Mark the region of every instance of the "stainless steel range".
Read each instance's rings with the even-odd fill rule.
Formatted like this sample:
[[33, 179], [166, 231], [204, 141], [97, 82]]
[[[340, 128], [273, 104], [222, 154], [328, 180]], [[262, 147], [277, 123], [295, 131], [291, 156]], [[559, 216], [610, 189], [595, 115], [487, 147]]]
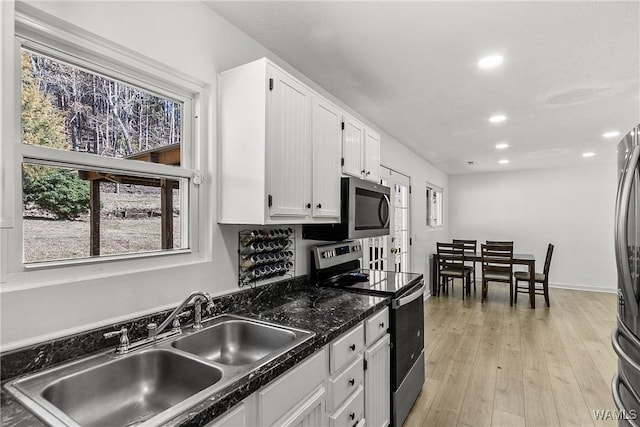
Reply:
[[422, 274], [362, 269], [360, 263], [363, 254], [359, 241], [346, 241], [316, 246], [311, 249], [311, 268], [312, 280], [319, 286], [328, 286], [337, 287], [350, 291], [389, 297], [393, 300], [390, 307], [391, 363], [391, 408], [393, 425], [400, 427], [406, 418], [424, 383], [425, 377], [424, 350], [424, 314], [423, 297], [425, 286]]

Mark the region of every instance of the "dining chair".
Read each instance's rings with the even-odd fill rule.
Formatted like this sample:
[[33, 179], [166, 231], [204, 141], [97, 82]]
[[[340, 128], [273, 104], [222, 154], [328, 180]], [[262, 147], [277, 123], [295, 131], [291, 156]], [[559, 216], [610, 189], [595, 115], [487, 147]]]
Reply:
[[[543, 295], [547, 306], [550, 307], [548, 286], [549, 272], [554, 246], [553, 244], [549, 243], [548, 246], [543, 271], [542, 273], [534, 273], [534, 294]], [[517, 292], [529, 294], [530, 276], [528, 272], [524, 271], [514, 273], [516, 292], [514, 296], [514, 302], [517, 302]], [[525, 281], [527, 286], [519, 286], [519, 281]], [[535, 286], [540, 283], [541, 287]]]
[[448, 294], [448, 286], [450, 279], [452, 284], [452, 293], [453, 291], [453, 283], [456, 278], [462, 279], [463, 295], [463, 301], [466, 294], [470, 295], [470, 286], [471, 270], [465, 269], [464, 260], [464, 247], [462, 244], [437, 242], [438, 265], [440, 281], [437, 291], [437, 296], [440, 296], [440, 288], [443, 288]]
[[513, 246], [506, 244], [481, 244], [482, 273], [482, 303], [487, 298], [489, 282], [496, 282], [509, 283], [510, 293], [510, 305], [513, 306]]
[[513, 246], [514, 242], [512, 241], [493, 241], [487, 240], [486, 243], [488, 245], [509, 245]]
[[[477, 240], [453, 239], [453, 244], [457, 243], [462, 244], [466, 256], [476, 253], [477, 249]], [[474, 294], [476, 290], [476, 278], [475, 261], [465, 260], [465, 269], [469, 269], [472, 274], [473, 280]]]

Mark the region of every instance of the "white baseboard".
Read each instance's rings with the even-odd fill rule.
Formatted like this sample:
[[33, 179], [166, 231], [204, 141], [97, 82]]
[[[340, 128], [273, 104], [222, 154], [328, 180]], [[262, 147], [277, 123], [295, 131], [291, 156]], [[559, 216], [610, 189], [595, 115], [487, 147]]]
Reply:
[[618, 288], [604, 287], [600, 287], [596, 286], [575, 284], [557, 283], [550, 283], [549, 286], [551, 288], [566, 289], [571, 290], [588, 291], [595, 292], [616, 293]]

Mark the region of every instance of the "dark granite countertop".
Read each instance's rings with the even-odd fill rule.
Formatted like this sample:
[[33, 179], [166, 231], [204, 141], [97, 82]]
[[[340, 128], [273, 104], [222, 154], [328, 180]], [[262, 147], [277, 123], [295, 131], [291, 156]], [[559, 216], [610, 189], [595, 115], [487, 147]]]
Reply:
[[[202, 426], [219, 416], [251, 394], [372, 314], [388, 305], [388, 299], [347, 292], [331, 288], [317, 288], [299, 283], [292, 287], [288, 286], [274, 292], [273, 288], [253, 290], [246, 295], [241, 292], [241, 296], [223, 297], [213, 314], [231, 313], [283, 325], [305, 329], [315, 332], [314, 337], [302, 343], [283, 355], [265, 365], [255, 369], [231, 384], [216, 392], [184, 413], [165, 424], [169, 426]], [[2, 389], [0, 393], [0, 424], [5, 427], [46, 426]], [[11, 378], [3, 371], [3, 383]], [[42, 356], [44, 350], [40, 349], [36, 357]], [[34, 352], [39, 349], [29, 349]]]

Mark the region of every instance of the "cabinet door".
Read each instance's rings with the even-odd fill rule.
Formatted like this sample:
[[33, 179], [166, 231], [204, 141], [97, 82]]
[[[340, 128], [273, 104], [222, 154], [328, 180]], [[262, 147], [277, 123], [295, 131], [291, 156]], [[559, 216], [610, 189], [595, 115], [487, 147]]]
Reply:
[[312, 154], [313, 210], [313, 217], [331, 217], [340, 218], [340, 187], [341, 167], [340, 163], [341, 153], [341, 112], [337, 107], [320, 97], [316, 97], [314, 102], [313, 117], [313, 136], [312, 140], [313, 148]]
[[380, 174], [379, 170], [380, 164], [380, 138], [379, 134], [367, 129], [365, 137], [364, 156], [364, 178], [371, 181], [378, 182], [380, 181]]
[[280, 420], [275, 423], [274, 426], [283, 427], [313, 427], [326, 425], [326, 394], [324, 386], [319, 386], [314, 393], [305, 400], [299, 403], [295, 409]]
[[269, 216], [305, 217], [310, 213], [310, 133], [311, 101], [312, 95], [309, 89], [281, 71], [269, 67], [268, 131], [267, 149], [268, 199]]
[[228, 426], [241, 427], [247, 426], [250, 424], [246, 422], [246, 412], [245, 407], [243, 402], [234, 409], [230, 411], [226, 414], [210, 423], [206, 424], [205, 427], [230, 427]]
[[277, 420], [288, 418], [290, 413], [300, 407], [302, 397], [314, 394], [316, 389], [325, 382], [327, 365], [326, 349], [322, 349], [315, 355], [284, 374], [262, 389], [257, 391], [258, 425], [267, 426], [278, 424]]
[[342, 155], [344, 162], [342, 169], [342, 173], [358, 177], [362, 177], [364, 173], [363, 162], [364, 132], [364, 126], [356, 120], [348, 116], [344, 116], [343, 120], [344, 124], [342, 143]]
[[387, 427], [390, 423], [390, 337], [388, 333], [386, 335], [369, 348], [364, 352], [367, 365], [365, 372], [365, 417], [368, 427]]

